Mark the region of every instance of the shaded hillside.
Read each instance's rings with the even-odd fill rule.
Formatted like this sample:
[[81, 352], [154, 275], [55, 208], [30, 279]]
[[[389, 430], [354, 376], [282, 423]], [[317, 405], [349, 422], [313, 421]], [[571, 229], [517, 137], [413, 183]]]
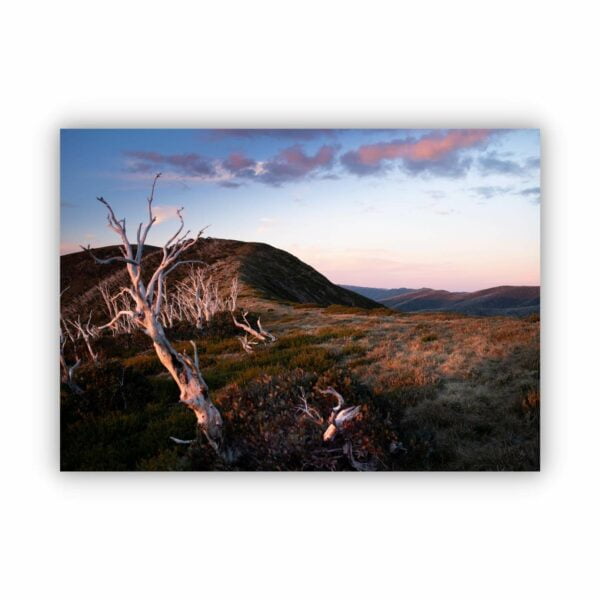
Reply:
[[[122, 262], [105, 265], [96, 263], [87, 252], [81, 251], [65, 255], [60, 257], [60, 289], [63, 293], [63, 300], [67, 302], [86, 294], [92, 288], [103, 280], [115, 277], [125, 283], [126, 279], [124, 266]], [[108, 246], [92, 250], [95, 255], [102, 259], [120, 255], [118, 246]], [[158, 247], [146, 245], [145, 249], [144, 264], [158, 251]], [[123, 277], [119, 277], [121, 273]]]
[[378, 302], [383, 299], [399, 296], [411, 292], [418, 291], [410, 288], [377, 288], [346, 285], [341, 285], [342, 288], [356, 293]]
[[[289, 253], [265, 244], [210, 238], [203, 238], [181, 256], [181, 260], [199, 260], [212, 267], [215, 278], [225, 290], [234, 276], [238, 275], [245, 295], [279, 301], [317, 304], [325, 306], [335, 304], [365, 308], [373, 308], [381, 306], [376, 302], [335, 285], [314, 269]], [[69, 306], [82, 313], [98, 304], [99, 299], [98, 284], [108, 282], [111, 289], [117, 289], [128, 282], [123, 263], [104, 265], [96, 264], [86, 252], [82, 251], [61, 257], [61, 290], [66, 290], [63, 295], [63, 306]], [[143, 262], [148, 272], [157, 266], [162, 256], [162, 249], [152, 246], [146, 246]], [[116, 245], [93, 250], [96, 255], [102, 258], [119, 255], [119, 249]], [[183, 265], [169, 276], [169, 281], [173, 282], [187, 275], [189, 267]]]
[[334, 284], [317, 271], [291, 254], [263, 243], [248, 243], [236, 242], [242, 246], [238, 249], [246, 255], [240, 265], [240, 276], [244, 282], [263, 293], [265, 297], [276, 300], [283, 300], [304, 303], [316, 303], [322, 305], [338, 304], [366, 308], [376, 308], [379, 304], [360, 295]]
[[451, 311], [474, 315], [525, 315], [540, 311], [540, 286], [500, 286], [474, 292], [450, 292], [443, 290], [422, 289], [388, 298], [383, 298], [379, 301], [384, 305], [397, 310], [406, 312]]

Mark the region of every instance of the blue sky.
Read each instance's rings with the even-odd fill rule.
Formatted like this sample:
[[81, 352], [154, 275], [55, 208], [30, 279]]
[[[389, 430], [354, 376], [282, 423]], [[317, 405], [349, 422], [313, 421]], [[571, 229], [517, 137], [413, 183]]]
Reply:
[[104, 207], [95, 200], [98, 195], [108, 200], [119, 217], [125, 217], [131, 229], [145, 218], [146, 199], [155, 173], [162, 172], [154, 199], [158, 220], [147, 241], [152, 244], [163, 244], [176, 227], [175, 210], [183, 205], [186, 226], [195, 231], [209, 225], [207, 236], [264, 242], [293, 253], [337, 283], [382, 287], [424, 287], [470, 291], [498, 285], [539, 285], [540, 238], [539, 130], [174, 130], [77, 130], [61, 131], [61, 253], [76, 251], [81, 244], [95, 247], [117, 243], [114, 233], [107, 228]]

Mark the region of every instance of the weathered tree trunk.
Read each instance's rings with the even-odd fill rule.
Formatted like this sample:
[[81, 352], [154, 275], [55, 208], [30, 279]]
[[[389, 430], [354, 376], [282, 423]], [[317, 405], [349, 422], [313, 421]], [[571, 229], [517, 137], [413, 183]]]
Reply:
[[108, 323], [98, 328], [98, 331], [116, 325], [121, 317], [125, 317], [137, 327], [143, 328], [152, 341], [158, 358], [168, 371], [180, 389], [180, 401], [194, 412], [199, 429], [205, 434], [210, 444], [218, 453], [222, 434], [222, 419], [218, 410], [209, 399], [208, 387], [200, 372], [197, 352], [194, 342], [194, 360], [176, 350], [167, 339], [161, 321], [162, 308], [166, 293], [166, 279], [169, 273], [182, 264], [203, 262], [196, 260], [179, 260], [179, 256], [196, 243], [203, 231], [200, 231], [196, 237], [188, 238], [189, 231], [183, 233], [183, 220], [180, 208], [177, 212], [180, 224], [175, 234], [163, 245], [163, 256], [161, 262], [152, 274], [146, 284], [142, 279], [142, 262], [145, 240], [156, 219], [151, 212], [155, 186], [160, 174], [157, 174], [153, 182], [151, 195], [148, 199], [148, 220], [145, 226], [140, 222], [137, 231], [137, 247], [135, 252], [129, 240], [124, 219], [118, 220], [109, 204], [102, 198], [97, 198], [108, 210], [108, 226], [119, 235], [122, 241], [121, 255], [102, 259], [94, 255], [89, 248], [85, 248], [98, 264], [124, 263], [130, 280], [130, 285], [122, 288], [118, 295], [128, 295], [133, 301], [135, 308], [119, 310]]
[[222, 419], [218, 410], [210, 400], [208, 387], [201, 374], [198, 363], [197, 353], [194, 345], [194, 361], [176, 351], [165, 336], [162, 326], [150, 312], [146, 317], [146, 331], [152, 340], [158, 358], [163, 365], [167, 369], [178, 386], [180, 391], [180, 401], [194, 412], [199, 429], [204, 432], [211, 446], [218, 452], [221, 439]]

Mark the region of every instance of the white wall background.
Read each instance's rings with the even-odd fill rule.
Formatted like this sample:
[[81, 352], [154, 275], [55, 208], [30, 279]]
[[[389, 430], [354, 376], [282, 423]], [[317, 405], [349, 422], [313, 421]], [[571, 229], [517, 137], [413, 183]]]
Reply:
[[[0, 28], [2, 59], [1, 221], [2, 303], [0, 434], [2, 471], [0, 546], [3, 571], [0, 588], [5, 598], [382, 598], [598, 598], [598, 477], [598, 250], [598, 47], [596, 3], [511, 0], [495, 3], [461, 0], [432, 2], [336, 1], [172, 2], [108, 0], [95, 3], [59, 1], [11, 3], [4, 7]], [[58, 406], [56, 346], [58, 217], [58, 128], [62, 126], [339, 126], [540, 126], [543, 134], [543, 466], [541, 474], [262, 474], [59, 474], [58, 469]]]

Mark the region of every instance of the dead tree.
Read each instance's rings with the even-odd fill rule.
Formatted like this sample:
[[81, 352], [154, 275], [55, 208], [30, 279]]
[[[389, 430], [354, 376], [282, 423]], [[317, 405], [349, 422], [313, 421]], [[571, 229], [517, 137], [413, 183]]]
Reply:
[[229, 297], [227, 301], [227, 307], [231, 314], [234, 325], [245, 332], [244, 336], [238, 336], [243, 349], [248, 353], [253, 353], [253, 347], [259, 343], [268, 343], [276, 341], [276, 337], [262, 327], [259, 316], [256, 327], [252, 327], [247, 319], [248, 311], [241, 310], [242, 322], [237, 320], [235, 314], [239, 292], [239, 281], [237, 277], [232, 279]]
[[148, 200], [148, 219], [146, 224], [140, 223], [137, 229], [137, 246], [135, 251], [128, 237], [125, 219], [118, 220], [109, 203], [103, 198], [97, 198], [107, 209], [108, 226], [121, 238], [120, 255], [102, 259], [94, 255], [89, 247], [83, 247], [99, 264], [124, 263], [130, 282], [128, 286], [121, 289], [119, 293], [129, 295], [134, 305], [131, 309], [121, 309], [100, 330], [112, 327], [123, 317], [130, 319], [135, 326], [141, 328], [151, 339], [157, 356], [179, 388], [181, 402], [194, 412], [199, 430], [204, 433], [212, 447], [218, 452], [222, 434], [222, 419], [218, 410], [210, 400], [208, 387], [200, 371], [197, 352], [194, 347], [194, 359], [177, 351], [166, 337], [160, 317], [165, 297], [165, 282], [168, 275], [180, 265], [199, 261], [181, 260], [180, 256], [197, 242], [203, 231], [189, 238], [189, 231], [183, 232], [184, 224], [181, 208], [177, 212], [180, 223], [176, 233], [164, 244], [161, 262], [145, 281], [142, 260], [146, 238], [157, 218], [153, 215], [152, 204], [159, 173], [155, 176]]
[[179, 308], [180, 316], [194, 322], [197, 328], [201, 329], [204, 324], [208, 324], [217, 313], [225, 309], [226, 303], [220, 296], [218, 283], [212, 280], [212, 276], [206, 269], [192, 268], [188, 277], [183, 281], [177, 283], [176, 288], [175, 300]]
[[69, 387], [72, 392], [78, 394], [82, 394], [83, 390], [75, 383], [74, 378], [75, 372], [81, 364], [81, 360], [76, 356], [76, 361], [73, 365], [69, 366], [66, 361], [65, 352], [65, 348], [68, 337], [74, 345], [74, 338], [61, 316], [60, 321], [60, 363], [62, 372], [61, 377], [61, 382]]
[[238, 277], [234, 277], [231, 282], [230, 295], [227, 301], [227, 306], [230, 312], [233, 313], [235, 312], [237, 305], [237, 301], [239, 293], [239, 282]]
[[92, 338], [97, 337], [97, 332], [91, 325], [92, 312], [90, 312], [87, 322], [82, 324], [80, 315], [76, 320], [70, 320], [70, 322], [76, 331], [79, 338], [83, 339], [89, 354], [93, 362], [97, 364], [98, 358], [98, 354], [92, 349], [91, 342]]
[[[111, 297], [109, 286], [106, 282], [104, 282], [98, 285], [98, 289], [107, 309], [109, 319], [112, 319], [118, 311], [116, 307], [116, 303]], [[112, 333], [115, 333], [114, 329]]]
[[[260, 342], [265, 343], [275, 342], [277, 338], [263, 328], [260, 321], [260, 316], [257, 320], [256, 328], [252, 327], [247, 319], [248, 311], [242, 311], [242, 323], [236, 319], [234, 311], [231, 311], [233, 322], [238, 328], [242, 329], [245, 333], [244, 337], [239, 336], [238, 338], [244, 350], [249, 353], [253, 351], [252, 347]], [[254, 339], [248, 339], [249, 334]]]
[[202, 312], [205, 322], [208, 324], [216, 313], [224, 309], [224, 304], [219, 295], [219, 290], [218, 283], [213, 281], [211, 275], [197, 268], [191, 275], [191, 279], [194, 291], [194, 297], [198, 306]]
[[[131, 311], [133, 307], [131, 296], [122, 290], [115, 295], [111, 295], [109, 285], [105, 282], [97, 286], [107, 308], [109, 320], [111, 320], [121, 311]], [[134, 327], [131, 319], [123, 317], [117, 320], [110, 329], [114, 335], [122, 333], [131, 333]]]

